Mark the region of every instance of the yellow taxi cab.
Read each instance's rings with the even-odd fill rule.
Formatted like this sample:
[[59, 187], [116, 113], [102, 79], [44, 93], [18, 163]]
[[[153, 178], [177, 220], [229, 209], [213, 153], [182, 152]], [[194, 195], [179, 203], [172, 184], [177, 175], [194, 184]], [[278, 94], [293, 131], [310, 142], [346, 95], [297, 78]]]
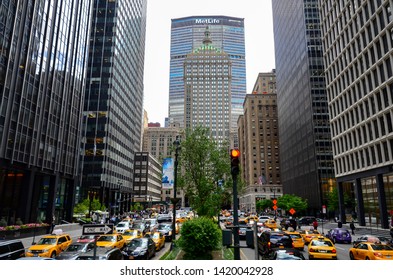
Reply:
[[176, 218], [176, 223], [183, 223], [187, 221], [189, 219], [185, 216], [181, 216]]
[[291, 237], [293, 241], [293, 244], [294, 248], [298, 249], [302, 251], [304, 250], [304, 246], [305, 244], [303, 239], [300, 233], [296, 231], [285, 231], [285, 233], [289, 234]]
[[279, 228], [278, 224], [277, 223], [274, 219], [270, 219], [264, 222], [264, 226], [268, 228], [273, 229], [273, 230]]
[[129, 243], [132, 239], [137, 238], [141, 238], [143, 237], [143, 233], [139, 230], [135, 229], [130, 229], [123, 232], [122, 236], [126, 243]]
[[312, 239], [321, 235], [319, 232], [319, 231], [312, 229], [313, 230], [309, 229], [311, 230], [305, 230], [300, 233], [303, 238], [304, 242], [306, 245], [309, 244]]
[[252, 224], [250, 223], [259, 222], [259, 218], [257, 216], [253, 215], [249, 216], [245, 218], [246, 222], [247, 223]]
[[116, 233], [114, 234], [108, 234], [100, 235], [96, 243], [97, 247], [103, 247], [116, 248], [123, 249], [125, 245], [125, 240], [121, 234]]
[[360, 243], [353, 246], [355, 247], [350, 248], [349, 253], [350, 259], [353, 260], [393, 260], [393, 249], [392, 247], [388, 245], [382, 244], [380, 242], [376, 243], [372, 242], [362, 242]]
[[144, 237], [149, 237], [154, 241], [155, 245], [156, 251], [158, 251], [165, 247], [165, 236], [160, 232], [147, 232]]
[[25, 253], [26, 257], [47, 257], [54, 258], [68, 247], [72, 242], [72, 240], [69, 234], [53, 234], [47, 235], [42, 237], [37, 243], [28, 248], [27, 252]]
[[337, 259], [337, 251], [335, 246], [331, 241], [331, 240], [323, 236], [317, 236], [319, 237], [315, 237], [309, 242], [308, 247], [309, 259]]

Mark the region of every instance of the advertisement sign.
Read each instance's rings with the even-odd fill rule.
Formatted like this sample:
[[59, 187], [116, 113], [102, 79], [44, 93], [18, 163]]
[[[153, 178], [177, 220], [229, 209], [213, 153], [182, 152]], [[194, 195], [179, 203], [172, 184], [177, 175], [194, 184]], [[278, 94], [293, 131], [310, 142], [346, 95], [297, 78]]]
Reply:
[[166, 158], [163, 160], [162, 185], [162, 189], [172, 189], [174, 185], [174, 162], [172, 158]]

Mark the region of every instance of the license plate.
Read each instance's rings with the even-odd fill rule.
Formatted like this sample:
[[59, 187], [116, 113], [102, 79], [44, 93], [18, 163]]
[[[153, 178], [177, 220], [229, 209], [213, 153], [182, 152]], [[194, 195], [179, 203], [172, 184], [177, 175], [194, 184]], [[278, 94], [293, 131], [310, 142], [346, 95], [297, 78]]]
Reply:
[[133, 256], [129, 256], [129, 259], [132, 260], [135, 258]]
[[387, 255], [386, 258], [391, 258], [391, 256], [389, 255]]
[[39, 255], [37, 254], [33, 254], [34, 257], [37, 257]]
[[319, 250], [319, 252], [324, 253], [328, 252], [326, 251], [328, 250]]
[[284, 246], [282, 245], [280, 245], [279, 248], [284, 248]]

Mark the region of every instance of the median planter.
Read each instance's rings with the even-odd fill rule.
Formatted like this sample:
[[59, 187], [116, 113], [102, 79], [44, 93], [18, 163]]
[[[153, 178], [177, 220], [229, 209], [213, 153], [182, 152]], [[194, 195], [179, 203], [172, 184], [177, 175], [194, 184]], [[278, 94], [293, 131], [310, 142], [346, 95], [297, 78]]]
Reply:
[[43, 225], [45, 226], [29, 227], [21, 227], [13, 229], [3, 230], [0, 231], [0, 239], [4, 239], [9, 240], [23, 238], [31, 237], [40, 235], [44, 235], [48, 233], [50, 229], [50, 225]]

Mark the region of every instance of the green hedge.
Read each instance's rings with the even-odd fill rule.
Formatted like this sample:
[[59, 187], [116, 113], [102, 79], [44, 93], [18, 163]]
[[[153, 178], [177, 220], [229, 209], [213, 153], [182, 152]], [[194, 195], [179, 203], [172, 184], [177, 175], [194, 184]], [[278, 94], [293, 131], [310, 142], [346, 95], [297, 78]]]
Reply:
[[190, 220], [184, 223], [181, 228], [181, 234], [177, 244], [185, 253], [184, 259], [207, 259], [211, 258], [211, 252], [220, 248], [221, 246], [222, 234], [221, 230], [215, 222], [212, 219], [204, 217], [200, 217], [195, 219]]

